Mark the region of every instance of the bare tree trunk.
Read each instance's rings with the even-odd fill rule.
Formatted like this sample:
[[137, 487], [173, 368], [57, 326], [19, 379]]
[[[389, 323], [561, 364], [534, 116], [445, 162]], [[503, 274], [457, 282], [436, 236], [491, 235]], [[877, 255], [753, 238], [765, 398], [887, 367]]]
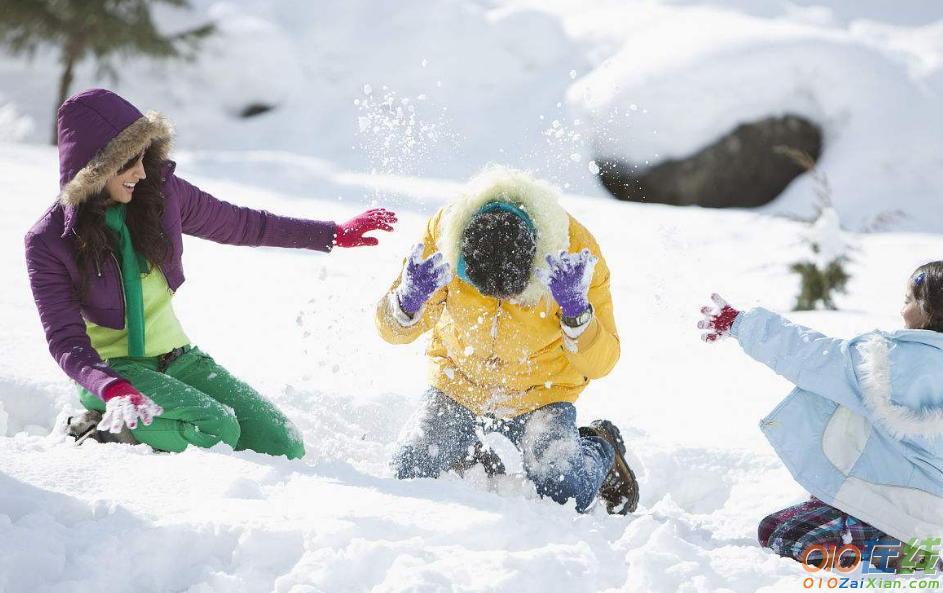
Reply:
[[74, 67], [79, 54], [78, 48], [82, 42], [74, 38], [68, 41], [63, 48], [61, 61], [64, 67], [60, 78], [58, 98], [55, 107], [52, 130], [51, 144], [57, 145], [57, 118], [58, 108], [65, 102], [69, 95], [74, 76]]

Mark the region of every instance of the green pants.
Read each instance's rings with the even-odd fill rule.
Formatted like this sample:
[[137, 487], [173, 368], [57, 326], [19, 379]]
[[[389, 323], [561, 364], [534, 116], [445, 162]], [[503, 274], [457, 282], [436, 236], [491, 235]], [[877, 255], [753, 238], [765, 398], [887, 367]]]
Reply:
[[[221, 441], [237, 450], [247, 449], [272, 455], [284, 455], [290, 458], [301, 458], [305, 452], [301, 435], [293, 424], [271, 403], [250, 386], [236, 378], [199, 349], [192, 347], [161, 372], [158, 357], [137, 358], [123, 357], [108, 359], [109, 366], [129, 380], [133, 386], [163, 408], [163, 413], [148, 426], [139, 423], [132, 433], [137, 440], [158, 450], [180, 452], [190, 444], [200, 447], [212, 447]], [[105, 411], [105, 403], [84, 388], [80, 388], [79, 394], [82, 405], [90, 410]]]

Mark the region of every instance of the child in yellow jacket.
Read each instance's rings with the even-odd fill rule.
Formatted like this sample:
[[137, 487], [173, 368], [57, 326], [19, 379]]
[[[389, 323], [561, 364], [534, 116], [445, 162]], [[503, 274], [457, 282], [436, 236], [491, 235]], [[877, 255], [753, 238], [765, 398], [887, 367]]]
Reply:
[[376, 321], [381, 337], [393, 344], [409, 343], [431, 329], [433, 338], [427, 353], [430, 364], [430, 387], [392, 463], [399, 478], [434, 477], [453, 466], [477, 441], [476, 428], [493, 427], [509, 438], [522, 452], [524, 470], [541, 494], [561, 503], [574, 498], [579, 512], [590, 508], [599, 494], [611, 512], [624, 514], [635, 509], [638, 499], [637, 483], [624, 458], [625, 448], [618, 430], [610, 421], [595, 421], [591, 427], [576, 428], [574, 402], [591, 380], [607, 376], [620, 356], [620, 344], [614, 321], [608, 268], [592, 235], [558, 204], [556, 190], [523, 172], [494, 166], [474, 177], [463, 194], [429, 219], [423, 241], [414, 247], [399, 277], [378, 304]]

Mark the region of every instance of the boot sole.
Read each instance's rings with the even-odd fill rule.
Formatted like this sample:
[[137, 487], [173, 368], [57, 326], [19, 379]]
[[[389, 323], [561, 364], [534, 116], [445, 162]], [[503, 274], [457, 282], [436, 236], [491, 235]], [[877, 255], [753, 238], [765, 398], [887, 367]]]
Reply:
[[98, 424], [103, 416], [101, 412], [95, 411], [88, 411], [81, 415], [85, 417], [84, 423], [88, 423], [88, 426], [78, 430], [78, 423], [72, 422], [80, 416], [69, 417], [67, 421], [67, 433], [74, 438], [76, 446], [80, 446], [86, 442], [91, 440], [101, 443], [113, 443], [135, 445], [140, 444], [128, 428], [124, 426], [120, 433], [112, 433], [98, 429]]
[[97, 423], [101, 420], [102, 414], [96, 411], [87, 411], [79, 415], [68, 417], [66, 424], [67, 428], [67, 434], [76, 440], [76, 445], [80, 445], [87, 439], [92, 438], [97, 429]]

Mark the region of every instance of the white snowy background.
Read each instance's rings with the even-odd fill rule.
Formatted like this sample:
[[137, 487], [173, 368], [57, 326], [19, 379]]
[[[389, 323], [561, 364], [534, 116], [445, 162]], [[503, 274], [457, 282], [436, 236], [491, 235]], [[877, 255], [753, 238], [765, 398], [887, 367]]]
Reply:
[[[26, 278], [21, 237], [57, 195], [57, 152], [47, 144], [58, 70], [54, 53], [44, 49], [32, 62], [0, 54], [0, 314], [0, 592], [169, 591], [218, 592], [647, 591], [800, 591], [806, 572], [758, 547], [755, 526], [764, 515], [806, 497], [767, 445], [756, 424], [790, 389], [786, 382], [744, 356], [734, 342], [706, 346], [694, 326], [710, 292], [719, 291], [736, 306], [790, 310], [799, 285], [787, 265], [806, 255], [805, 226], [770, 214], [810, 214], [815, 201], [813, 181], [803, 177], [761, 211], [713, 211], [622, 203], [606, 196], [591, 173], [595, 156], [616, 153], [641, 161], [688, 155], [741, 122], [790, 112], [821, 123], [827, 143], [820, 165], [832, 184], [834, 204], [848, 231], [860, 229], [880, 213], [901, 208], [908, 216], [886, 233], [846, 235], [855, 248], [848, 295], [838, 297], [839, 311], [792, 314], [793, 319], [840, 337], [899, 325], [905, 279], [916, 265], [943, 257], [943, 108], [943, 5], [934, 1], [822, 1], [415, 0], [397, 4], [362, 0], [270, 3], [195, 1], [195, 12], [162, 12], [167, 29], [212, 18], [222, 30], [193, 64], [120, 63], [120, 83], [97, 80], [92, 65], [80, 67], [75, 87], [109, 86], [143, 109], [160, 109], [177, 123], [177, 173], [222, 199], [296, 216], [343, 220], [374, 204], [394, 208], [402, 221], [376, 248], [319, 253], [235, 248], [186, 239], [188, 279], [174, 306], [193, 341], [282, 407], [304, 432], [308, 456], [299, 462], [219, 448], [156, 455], [143, 446], [73, 445], [64, 434], [65, 418], [80, 408], [73, 386], [49, 357]], [[424, 342], [397, 347], [382, 343], [373, 326], [373, 310], [429, 216], [488, 161], [529, 168], [565, 190], [565, 206], [596, 235], [609, 264], [624, 357], [610, 376], [591, 385], [578, 402], [580, 423], [606, 417], [620, 425], [641, 484], [641, 505], [631, 517], [583, 514], [537, 498], [518, 473], [492, 481], [482, 475], [394, 481], [387, 466], [397, 435], [425, 390]], [[235, 115], [253, 102], [276, 105], [276, 110], [246, 121]], [[511, 445], [497, 437], [488, 441], [518, 470]]]

